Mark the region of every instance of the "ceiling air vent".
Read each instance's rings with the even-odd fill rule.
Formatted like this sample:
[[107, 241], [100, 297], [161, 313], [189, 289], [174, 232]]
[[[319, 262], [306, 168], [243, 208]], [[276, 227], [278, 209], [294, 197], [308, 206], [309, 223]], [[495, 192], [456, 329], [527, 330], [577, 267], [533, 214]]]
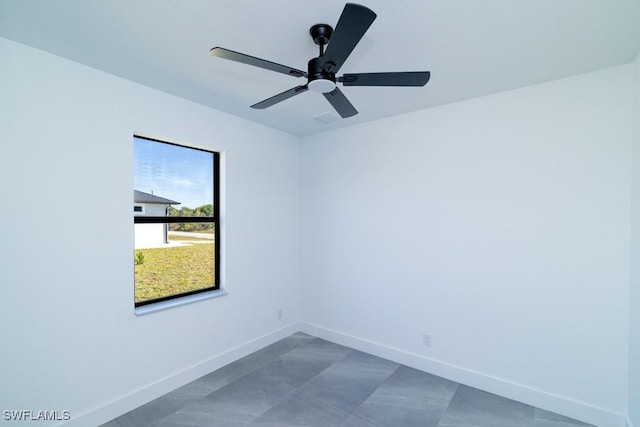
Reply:
[[312, 117], [312, 119], [320, 122], [326, 124], [336, 121], [340, 120], [341, 118], [338, 114], [331, 112], [325, 112], [323, 113], [322, 113]]

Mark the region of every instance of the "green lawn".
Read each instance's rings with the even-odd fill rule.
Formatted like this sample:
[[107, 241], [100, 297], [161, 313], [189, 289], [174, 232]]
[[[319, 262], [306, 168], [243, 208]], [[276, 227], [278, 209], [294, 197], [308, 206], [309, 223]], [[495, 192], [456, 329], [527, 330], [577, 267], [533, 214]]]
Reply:
[[192, 245], [166, 248], [140, 249], [144, 256], [144, 263], [135, 265], [135, 301], [139, 302], [160, 297], [186, 292], [212, 286], [214, 281], [214, 246], [212, 241], [211, 243], [196, 243]]

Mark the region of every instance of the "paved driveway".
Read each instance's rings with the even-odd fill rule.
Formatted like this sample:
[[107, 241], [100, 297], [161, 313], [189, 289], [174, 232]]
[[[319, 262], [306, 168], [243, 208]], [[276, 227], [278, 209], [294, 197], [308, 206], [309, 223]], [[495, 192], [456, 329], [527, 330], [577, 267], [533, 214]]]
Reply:
[[184, 237], [188, 237], [201, 239], [205, 239], [214, 240], [215, 238], [215, 234], [213, 233], [208, 233], [190, 232], [174, 231], [170, 231], [167, 233], [171, 236]]

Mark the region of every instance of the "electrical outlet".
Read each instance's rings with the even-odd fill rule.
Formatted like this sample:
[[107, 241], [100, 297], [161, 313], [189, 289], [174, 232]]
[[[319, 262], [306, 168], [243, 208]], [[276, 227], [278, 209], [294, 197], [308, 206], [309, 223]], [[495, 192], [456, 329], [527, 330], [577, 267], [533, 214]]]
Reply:
[[281, 309], [280, 308], [277, 312], [277, 318], [278, 320], [282, 320], [283, 316], [283, 310]]
[[431, 347], [431, 336], [426, 334], [424, 334], [423, 337], [423, 345], [429, 347]]

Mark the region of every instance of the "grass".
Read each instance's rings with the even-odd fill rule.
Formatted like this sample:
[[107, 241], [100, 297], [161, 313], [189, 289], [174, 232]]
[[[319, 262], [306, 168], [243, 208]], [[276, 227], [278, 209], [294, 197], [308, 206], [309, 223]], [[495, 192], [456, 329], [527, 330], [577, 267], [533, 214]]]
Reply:
[[139, 302], [213, 286], [214, 282], [214, 246], [212, 241], [211, 243], [198, 243], [187, 246], [180, 246], [165, 248], [139, 249], [144, 255], [144, 263], [135, 265], [135, 301]]

